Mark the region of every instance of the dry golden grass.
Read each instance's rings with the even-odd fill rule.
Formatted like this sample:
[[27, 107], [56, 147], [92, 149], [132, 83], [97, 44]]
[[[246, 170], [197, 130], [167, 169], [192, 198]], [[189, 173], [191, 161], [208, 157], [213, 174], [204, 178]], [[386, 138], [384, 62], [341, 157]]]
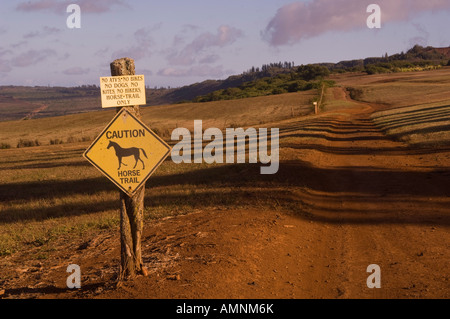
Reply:
[[[55, 145], [30, 148], [1, 150], [0, 170], [5, 173], [0, 176], [0, 255], [7, 255], [31, 245], [42, 247], [43, 257], [46, 251], [52, 247], [52, 241], [57, 238], [83, 237], [102, 230], [118, 226], [119, 193], [116, 187], [97, 170], [82, 158], [82, 153], [88, 145], [84, 142], [65, 145]], [[273, 192], [251, 198], [247, 195], [264, 185], [264, 179], [259, 176], [259, 165], [241, 164], [176, 164], [167, 159], [147, 182], [145, 205], [145, 219], [150, 219], [189, 213], [199, 209], [207, 209], [266, 205], [275, 196]]]
[[450, 68], [446, 67], [441, 69], [432, 71], [384, 74], [370, 75], [342, 75], [334, 76], [334, 80], [341, 86], [361, 89], [363, 93], [360, 100], [367, 102], [385, 104], [394, 107], [401, 107], [438, 102], [450, 99]]
[[[0, 151], [0, 255], [10, 254], [29, 245], [41, 246], [42, 254], [36, 258], [45, 258], [46, 252], [52, 249], [52, 240], [61, 237], [85, 236], [106, 228], [118, 227], [119, 194], [117, 188], [95, 168], [82, 158], [82, 154], [89, 145], [89, 141], [47, 146], [49, 140], [57, 138], [65, 140], [72, 136], [90, 136], [94, 138], [115, 115], [115, 109], [54, 118], [0, 123], [0, 140], [14, 144], [13, 148]], [[235, 187], [243, 186], [259, 177], [259, 165], [201, 164], [175, 164], [168, 158], [147, 182], [145, 213], [147, 219], [186, 213], [202, 208], [254, 206], [266, 203], [273, 193], [248, 199], [246, 191], [237, 191]], [[311, 112], [310, 101], [317, 91], [254, 98], [245, 100], [226, 101], [197, 104], [183, 104], [142, 108], [143, 121], [163, 135], [166, 140], [170, 140], [169, 132], [178, 126], [192, 128], [194, 120], [202, 119], [205, 126], [223, 128], [232, 126], [245, 127], [250, 125], [272, 127], [269, 123], [297, 116]], [[44, 146], [15, 149], [15, 143], [19, 138], [40, 140]]]
[[450, 100], [439, 102], [438, 103], [424, 104], [398, 108], [393, 109], [386, 111], [374, 113], [372, 117], [377, 125], [383, 129], [387, 134], [399, 140], [409, 144], [418, 146], [423, 145], [432, 145], [437, 146], [450, 144]]
[[[8, 254], [31, 245], [42, 246], [42, 254], [35, 258], [45, 258], [46, 251], [51, 250], [53, 239], [61, 237], [85, 236], [106, 228], [118, 227], [119, 194], [117, 188], [95, 168], [82, 158], [82, 154], [91, 142], [83, 142], [48, 146], [50, 139], [89, 136], [92, 140], [115, 115], [115, 109], [102, 111], [54, 118], [0, 123], [0, 142], [10, 143], [14, 148], [0, 151], [0, 255]], [[145, 213], [147, 219], [186, 213], [200, 209], [252, 207], [269, 207], [276, 210], [285, 195], [279, 189], [293, 173], [288, 171], [272, 176], [263, 176], [258, 173], [261, 165], [239, 164], [175, 164], [168, 158], [147, 182]], [[390, 134], [401, 134], [412, 143], [448, 141], [448, 129], [443, 131], [449, 117], [450, 93], [448, 89], [450, 69], [436, 71], [396, 75], [396, 81], [387, 84], [385, 80], [394, 80], [393, 75], [361, 76], [344, 75], [338, 84], [344, 86], [361, 86], [364, 90], [364, 97], [393, 104], [393, 109], [374, 114], [374, 121]], [[245, 127], [249, 126], [280, 127], [281, 160], [297, 160], [283, 157], [283, 145], [299, 142], [293, 137], [299, 129], [298, 116], [306, 124], [312, 111], [310, 102], [318, 92], [312, 91], [240, 100], [226, 101], [197, 104], [183, 104], [142, 108], [143, 121], [162, 135], [166, 140], [170, 140], [170, 132], [177, 127], [192, 128], [194, 119], [202, 119], [205, 127]], [[325, 95], [325, 110], [337, 113], [344, 108], [360, 106], [342, 97], [342, 90], [330, 88]], [[20, 138], [41, 140], [44, 146], [16, 149], [15, 145]], [[301, 180], [296, 180], [292, 187], [302, 187]], [[432, 126], [441, 127], [439, 132], [430, 131]], [[420, 100], [437, 100], [423, 104]], [[395, 103], [407, 106], [400, 108]], [[410, 133], [426, 129], [420, 133]], [[292, 132], [285, 136], [283, 132]]]
[[338, 75], [334, 78], [340, 86], [355, 88], [361, 90], [360, 101], [385, 105], [387, 110], [373, 114], [372, 118], [389, 136], [414, 146], [441, 146], [450, 144], [450, 68], [446, 67], [441, 69], [432, 71], [368, 75], [347, 75]]
[[354, 107], [356, 103], [353, 101], [346, 99], [345, 94], [345, 92], [341, 89], [337, 87], [333, 87], [327, 89], [324, 95], [324, 100], [322, 110], [327, 111], [336, 111], [345, 108], [350, 107]]
[[[171, 131], [177, 127], [193, 128], [194, 120], [203, 120], [204, 126], [222, 128], [237, 126], [241, 127], [252, 126], [273, 122], [284, 118], [310, 113], [310, 102], [317, 94], [316, 90], [310, 91], [237, 100], [205, 103], [193, 103], [147, 107], [141, 109], [144, 123], [164, 138], [169, 140]], [[24, 121], [0, 122], [0, 142], [9, 144], [15, 148], [20, 139], [33, 140], [37, 139], [44, 145], [49, 144], [51, 139], [59, 139], [65, 142], [69, 138], [75, 138], [79, 140], [86, 137], [93, 140], [114, 116], [116, 109], [106, 109], [95, 112], [58, 117], [46, 118]]]

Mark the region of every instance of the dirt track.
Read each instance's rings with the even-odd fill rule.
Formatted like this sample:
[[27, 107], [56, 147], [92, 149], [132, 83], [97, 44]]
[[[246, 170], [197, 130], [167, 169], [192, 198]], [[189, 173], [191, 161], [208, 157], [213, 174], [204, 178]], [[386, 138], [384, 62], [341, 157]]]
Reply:
[[[280, 171], [274, 179], [285, 182], [285, 187], [275, 186], [274, 194], [282, 194], [277, 200], [295, 203], [295, 207], [288, 209], [280, 203], [280, 209], [213, 209], [161, 220], [154, 224], [146, 224], [143, 245], [144, 261], [150, 271], [149, 277], [141, 277], [116, 289], [113, 285], [120, 255], [117, 231], [104, 233], [86, 243], [62, 243], [58, 253], [44, 262], [26, 262], [32, 251], [6, 257], [0, 266], [10, 268], [4, 296], [12, 298], [320, 298], [450, 298], [449, 268], [450, 180], [450, 151], [420, 150], [409, 149], [403, 144], [388, 139], [370, 120], [370, 114], [378, 107], [356, 103], [347, 109], [322, 114], [311, 121], [290, 120], [279, 124], [282, 141]], [[81, 265], [83, 288], [77, 292], [65, 290], [67, 261]], [[377, 263], [381, 268], [381, 289], [368, 289], [366, 267]], [[248, 196], [258, 196], [250, 190]], [[336, 95], [345, 93], [336, 89]], [[273, 183], [268, 179], [268, 188]]]

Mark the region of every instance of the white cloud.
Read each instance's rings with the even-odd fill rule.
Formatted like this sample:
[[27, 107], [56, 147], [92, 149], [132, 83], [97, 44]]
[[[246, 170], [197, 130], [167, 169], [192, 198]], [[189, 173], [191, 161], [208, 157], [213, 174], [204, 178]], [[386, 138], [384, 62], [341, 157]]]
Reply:
[[24, 35], [23, 38], [27, 39], [32, 38], [38, 37], [41, 38], [62, 32], [60, 31], [62, 30], [57, 28], [45, 26], [39, 31], [34, 31]]
[[243, 32], [236, 28], [225, 25], [223, 25], [218, 28], [216, 35], [209, 32], [203, 33], [197, 36], [193, 41], [186, 45], [180, 50], [173, 49], [167, 56], [168, 62], [172, 65], [191, 65], [195, 63], [201, 55], [203, 53], [209, 49], [214, 47], [221, 48], [232, 44], [239, 38], [243, 36]]
[[48, 57], [55, 56], [56, 52], [53, 50], [47, 49], [43, 49], [45, 50], [30, 50], [19, 55], [15, 57], [11, 60], [12, 65], [18, 67], [25, 67], [36, 64], [48, 58]]
[[[119, 58], [127, 57], [132, 58], [135, 60], [144, 59], [142, 58], [150, 57], [152, 54], [151, 48], [154, 46], [154, 41], [151, 35], [151, 32], [157, 30], [160, 26], [159, 24], [152, 27], [146, 28], [141, 28], [134, 32], [134, 44], [124, 49], [116, 50], [118, 51], [113, 52], [112, 57], [113, 60]], [[99, 50], [98, 53], [102, 53]]]
[[216, 54], [212, 54], [207, 56], [206, 56], [198, 61], [200, 62], [198, 63], [203, 64], [209, 64], [217, 62], [220, 58], [220, 56]]
[[11, 71], [12, 69], [10, 65], [10, 62], [6, 60], [0, 59], [0, 73], [7, 73]]
[[[375, 2], [372, 0], [315, 0], [308, 2], [294, 2], [280, 8], [262, 33], [263, 38], [273, 46], [287, 45], [299, 42], [304, 39], [315, 37], [327, 32], [334, 31], [347, 31], [366, 28], [366, 21], [369, 14], [366, 11], [368, 5]], [[408, 21], [413, 17], [421, 13], [430, 11], [437, 12], [441, 10], [450, 10], [450, 0], [377, 0], [376, 3], [381, 7], [383, 23], [402, 21]]]

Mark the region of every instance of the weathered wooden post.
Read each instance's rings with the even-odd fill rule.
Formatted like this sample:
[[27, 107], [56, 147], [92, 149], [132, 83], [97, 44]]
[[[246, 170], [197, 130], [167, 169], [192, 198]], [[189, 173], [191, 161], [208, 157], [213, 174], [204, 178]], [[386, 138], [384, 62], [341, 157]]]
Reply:
[[[120, 189], [120, 230], [121, 252], [121, 265], [119, 281], [125, 279], [132, 278], [139, 274], [147, 275], [147, 271], [143, 265], [141, 247], [141, 242], [143, 227], [143, 219], [145, 188], [145, 182], [131, 197]], [[116, 76], [135, 75], [135, 67], [134, 60], [130, 58], [122, 58], [114, 61], [110, 64], [111, 72], [111, 76]], [[126, 106], [127, 111], [139, 119], [141, 119], [140, 106]], [[123, 107], [117, 107], [115, 111], [119, 112]]]
[[[139, 105], [146, 105], [144, 75], [135, 75], [135, 68], [134, 61], [128, 57], [113, 61], [110, 65], [112, 77], [100, 77], [102, 108], [116, 107], [116, 113], [114, 117], [84, 153], [84, 157], [120, 189], [120, 224], [121, 262], [119, 278], [119, 286], [123, 279], [131, 279], [138, 274], [147, 275], [147, 271], [143, 265], [141, 246], [143, 227], [143, 220], [145, 185], [146, 181], [169, 155], [171, 150], [170, 146], [159, 137], [142, 122]], [[134, 167], [130, 165], [130, 160], [134, 162]], [[123, 162], [124, 158], [129, 160]]]
[[322, 105], [323, 98], [325, 90], [325, 84], [322, 84], [320, 97], [318, 102], [314, 102], [315, 112], [316, 116], [319, 112], [319, 109]]

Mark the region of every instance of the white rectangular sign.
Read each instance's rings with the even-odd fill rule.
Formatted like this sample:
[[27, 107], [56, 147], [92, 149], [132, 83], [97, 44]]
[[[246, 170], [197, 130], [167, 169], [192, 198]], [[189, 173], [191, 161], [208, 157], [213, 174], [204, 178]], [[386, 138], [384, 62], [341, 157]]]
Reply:
[[140, 105], [145, 105], [146, 101], [145, 82], [144, 75], [130, 75], [128, 76], [122, 76], [100, 77], [100, 83], [102, 108], [117, 107]]

